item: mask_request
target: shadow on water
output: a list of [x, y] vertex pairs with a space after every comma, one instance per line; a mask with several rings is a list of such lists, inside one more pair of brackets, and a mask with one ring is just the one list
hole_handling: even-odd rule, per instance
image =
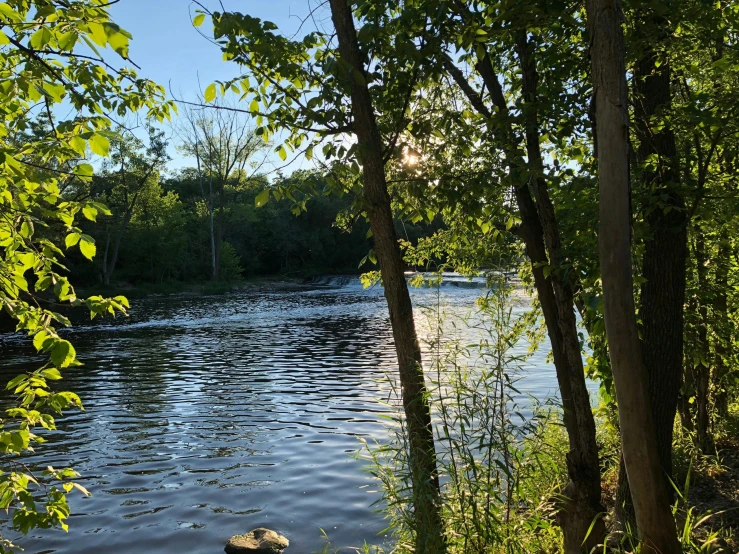
[[[350, 281], [339, 287], [310, 286], [303, 290], [240, 293], [226, 296], [151, 298], [137, 302], [128, 319], [80, 325], [69, 333], [85, 366], [68, 370], [63, 385], [81, 395], [87, 411], [68, 415], [59, 421], [59, 429], [29, 462], [37, 465], [75, 466], [93, 497], [84, 499], [71, 494], [70, 532], [43, 531], [23, 540], [26, 550], [64, 553], [131, 552], [186, 552], [194, 554], [219, 552], [229, 536], [263, 525], [280, 530], [292, 540], [291, 551], [308, 553], [322, 547], [319, 528], [324, 528], [337, 546], [359, 545], [365, 540], [376, 543], [385, 523], [370, 505], [379, 498], [373, 483], [353, 455], [359, 447], [358, 436], [383, 440], [387, 434], [380, 417], [390, 388], [385, 376], [394, 370], [393, 344], [381, 289], [363, 290]], [[40, 363], [25, 339], [2, 334], [3, 369], [0, 378], [5, 380]], [[556, 386], [543, 349], [522, 385], [526, 392], [546, 397]], [[470, 308], [481, 291], [453, 286], [443, 293], [452, 306]], [[417, 306], [432, 300], [430, 291], [414, 291]]]

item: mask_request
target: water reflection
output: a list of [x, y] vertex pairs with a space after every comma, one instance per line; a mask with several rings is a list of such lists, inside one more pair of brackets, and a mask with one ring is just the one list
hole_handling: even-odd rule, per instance
[[[294, 553], [309, 552], [321, 548], [320, 527], [326, 530], [338, 546], [360, 545], [364, 540], [374, 542], [386, 524], [370, 505], [378, 498], [371, 480], [352, 455], [359, 446], [356, 436], [383, 439], [386, 435], [381, 418], [390, 389], [384, 376], [394, 370], [392, 339], [381, 289], [365, 291], [350, 281], [341, 287], [243, 293], [219, 297], [154, 298], [136, 302], [129, 319], [78, 326], [70, 332], [85, 367], [70, 369], [63, 384], [81, 395], [87, 411], [65, 417], [32, 463], [59, 466], [72, 465], [84, 475], [83, 484], [94, 493], [92, 498], [73, 497], [70, 532], [39, 532], [23, 541], [30, 552], [43, 545], [47, 552], [67, 553], [128, 552], [219, 553], [226, 538], [264, 524], [289, 535]], [[38, 363], [25, 341], [4, 335], [2, 380]], [[541, 352], [521, 384], [522, 392], [546, 397], [556, 384]], [[444, 289], [444, 300], [455, 309], [468, 310], [481, 291], [463, 287]], [[434, 302], [433, 290], [414, 291], [416, 306]]]

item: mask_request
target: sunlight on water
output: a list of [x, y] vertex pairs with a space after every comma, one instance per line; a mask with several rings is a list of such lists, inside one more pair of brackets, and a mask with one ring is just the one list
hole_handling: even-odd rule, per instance
[[[310, 552], [322, 546], [319, 527], [325, 529], [336, 546], [359, 546], [363, 541], [382, 542], [379, 532], [387, 525], [371, 506], [379, 497], [372, 481], [353, 457], [359, 447], [358, 436], [383, 440], [387, 434], [380, 417], [390, 390], [386, 375], [394, 373], [394, 353], [385, 302], [380, 287], [364, 291], [354, 278], [308, 286], [210, 297], [152, 298], [135, 302], [129, 319], [77, 326], [72, 333], [83, 367], [70, 370], [63, 384], [81, 395], [87, 411], [68, 416], [30, 462], [41, 465], [74, 465], [93, 498], [73, 498], [69, 532], [40, 532], [23, 542], [33, 551], [66, 553], [131, 552], [201, 554], [219, 552], [227, 538], [260, 525], [277, 529], [289, 536], [295, 552]], [[529, 361], [520, 390], [542, 400], [556, 391], [553, 368], [546, 364], [546, 346]], [[4, 380], [39, 363], [25, 340], [4, 334], [2, 342]], [[447, 309], [460, 315], [470, 312], [482, 289], [462, 281], [442, 288], [441, 297]], [[433, 289], [413, 290], [420, 333], [428, 332], [422, 308], [438, 301]]]

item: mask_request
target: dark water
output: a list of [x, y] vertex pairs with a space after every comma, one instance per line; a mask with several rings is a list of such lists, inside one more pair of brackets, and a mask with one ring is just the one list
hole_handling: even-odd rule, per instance
[[[386, 375], [394, 372], [395, 360], [387, 313], [381, 289], [366, 291], [351, 283], [339, 287], [239, 293], [225, 296], [153, 298], [136, 302], [128, 319], [78, 327], [68, 333], [85, 365], [68, 371], [63, 386], [81, 395], [87, 411], [66, 416], [30, 462], [58, 467], [71, 465], [84, 476], [80, 481], [94, 494], [90, 499], [71, 494], [70, 531], [39, 531], [21, 541], [27, 552], [86, 553], [218, 553], [229, 537], [261, 525], [276, 529], [290, 537], [292, 554], [306, 554], [322, 548], [321, 527], [338, 547], [360, 546], [363, 541], [382, 543], [386, 524], [370, 505], [379, 498], [374, 482], [354, 457], [360, 445], [357, 437], [384, 440], [388, 434], [381, 416], [390, 388]], [[35, 368], [42, 358], [33, 356], [26, 341], [6, 334], [0, 338], [4, 364], [0, 378], [6, 381], [21, 370]], [[543, 348], [533, 359], [519, 388], [540, 398], [553, 393], [556, 385]], [[469, 309], [482, 291], [464, 287], [443, 287], [441, 296], [450, 309], [462, 312]], [[416, 307], [436, 301], [433, 291], [413, 291]]]

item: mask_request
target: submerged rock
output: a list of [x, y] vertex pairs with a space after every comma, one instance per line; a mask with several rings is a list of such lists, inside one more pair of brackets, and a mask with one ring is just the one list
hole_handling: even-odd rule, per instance
[[226, 544], [225, 551], [228, 554], [281, 554], [283, 550], [289, 546], [289, 540], [275, 532], [265, 528], [257, 528], [245, 534], [233, 536]]

